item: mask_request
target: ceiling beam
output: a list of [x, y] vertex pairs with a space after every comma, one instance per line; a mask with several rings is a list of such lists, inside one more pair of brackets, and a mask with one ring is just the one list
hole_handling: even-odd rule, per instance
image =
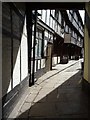
[[66, 10], [71, 9], [75, 10], [76, 9], [81, 10], [85, 9], [85, 2], [28, 2], [30, 3], [25, 3], [28, 4], [30, 7], [30, 9], [57, 9]]

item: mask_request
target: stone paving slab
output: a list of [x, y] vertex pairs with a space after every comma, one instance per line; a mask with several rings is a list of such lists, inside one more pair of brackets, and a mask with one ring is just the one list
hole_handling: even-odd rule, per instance
[[[86, 98], [82, 93], [81, 90], [81, 77], [80, 72], [81, 66], [80, 61], [82, 60], [75, 61], [71, 60], [73, 61], [69, 61], [69, 63], [64, 65], [59, 64], [52, 68], [55, 70], [53, 70], [48, 72], [39, 78], [38, 81], [36, 81], [35, 85], [29, 88], [28, 94], [24, 101], [22, 105], [18, 110], [18, 115], [22, 117], [22, 116], [31, 117], [52, 117], [50, 118], [54, 117], [56, 118], [62, 116], [72, 114], [73, 117], [73, 114], [78, 114], [79, 112], [79, 110], [83, 109], [83, 114], [87, 114], [87, 112], [86, 107], [84, 110], [84, 105], [82, 108], [81, 106], [79, 107], [79, 104], [82, 100], [83, 97]], [[89, 102], [82, 102], [82, 103], [86, 105]], [[87, 99], [84, 100], [87, 101]], [[76, 110], [76, 111], [74, 110], [75, 108]], [[79, 113], [82, 114], [82, 112]], [[79, 71], [79, 75], [78, 73]], [[73, 79], [72, 77], [73, 75]], [[79, 108], [78, 110], [78, 106]], [[64, 71], [61, 71], [62, 70]], [[75, 75], [77, 76], [74, 76]], [[24, 112], [26, 113], [23, 113]]]
[[9, 116], [9, 118], [13, 118], [12, 119], [16, 117], [16, 115], [17, 117], [19, 113], [21, 109], [21, 108], [25, 102], [25, 101], [27, 97], [30, 93], [30, 88], [28, 88], [23, 95], [19, 101], [16, 106], [13, 110]]
[[[39, 102], [46, 102], [46, 98], [47, 100], [46, 95], [47, 94], [40, 94], [38, 95], [37, 95], [36, 99], [33, 101], [34, 103]], [[43, 98], [44, 98], [44, 99], [43, 100]]]
[[26, 102], [30, 103], [34, 101], [34, 100], [37, 95], [38, 94], [30, 94], [27, 98], [25, 102]]
[[31, 103], [29, 102], [25, 102], [21, 108], [20, 112], [22, 113], [30, 109], [31, 105]]
[[[58, 64], [58, 65], [56, 65], [55, 67], [51, 68], [55, 70], [50, 71], [45, 74], [39, 78], [38, 81], [35, 83], [40, 84], [40, 83], [45, 80], [45, 81], [50, 78], [51, 79], [51, 77], [53, 77], [53, 75], [58, 74], [58, 72], [62, 71], [63, 70], [71, 66], [71, 65], [74, 65], [74, 64], [78, 63], [78, 61], [79, 61], [79, 64], [80, 64], [81, 61], [81, 59], [77, 61], [74, 60], [71, 60], [71, 61], [70, 60], [68, 64]], [[79, 65], [80, 66], [80, 65]]]

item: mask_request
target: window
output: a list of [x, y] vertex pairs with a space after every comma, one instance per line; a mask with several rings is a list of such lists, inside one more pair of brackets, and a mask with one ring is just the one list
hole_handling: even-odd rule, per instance
[[42, 31], [39, 29], [37, 29], [36, 33], [36, 37], [35, 50], [35, 57], [42, 57], [42, 53], [43, 41], [43, 31]]
[[68, 32], [68, 25], [66, 25], [65, 30], [65, 32], [69, 33]]
[[69, 33], [71, 33], [71, 28], [69, 28]]
[[76, 21], [77, 18], [76, 13], [74, 13], [74, 18]]
[[44, 47], [43, 52], [43, 56], [46, 56], [47, 45], [49, 37], [49, 35], [48, 31], [45, 30], [44, 35], [44, 45], [43, 49]]
[[72, 29], [72, 37], [74, 37], [74, 31]]
[[79, 43], [81, 39], [79, 36], [78, 39]]
[[62, 18], [61, 13], [59, 10], [59, 20], [58, 21], [61, 25], [61, 16]]
[[77, 34], [75, 32], [75, 37], [77, 40]]

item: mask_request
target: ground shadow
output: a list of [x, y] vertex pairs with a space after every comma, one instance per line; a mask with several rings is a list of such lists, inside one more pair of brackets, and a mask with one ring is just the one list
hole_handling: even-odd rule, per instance
[[37, 102], [32, 105], [31, 108], [26, 111], [16, 118], [14, 119], [23, 119], [21, 118], [33, 120], [35, 119], [36, 120], [46, 119], [45, 118], [49, 119], [53, 118], [51, 119], [66, 118], [84, 118], [88, 119], [89, 117], [89, 100], [88, 98], [89, 96], [83, 92], [82, 88], [82, 84], [80, 70], [79, 72], [70, 78], [65, 82], [58, 87], [50, 93], [48, 94], [43, 98]]

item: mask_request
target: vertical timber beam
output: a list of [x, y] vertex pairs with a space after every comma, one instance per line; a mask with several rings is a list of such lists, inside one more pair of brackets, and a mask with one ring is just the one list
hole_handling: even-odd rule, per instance
[[32, 84], [31, 79], [31, 56], [32, 42], [32, 10], [31, 10], [29, 5], [26, 3], [26, 20], [27, 30], [27, 34], [28, 48], [28, 67], [29, 81], [29, 88]]
[[34, 36], [33, 49], [33, 61], [32, 74], [32, 85], [34, 85], [34, 78], [35, 66], [35, 48], [36, 36], [36, 32], [37, 20], [37, 10], [35, 10], [34, 21]]
[[[0, 30], [0, 119], [2, 119], [2, 35], [1, 32], [2, 34], [2, 30], [1, 28]], [[2, 16], [2, 2], [0, 2], [0, 16]], [[0, 25], [2, 29], [2, 18], [2, 17], [0, 17]]]
[[13, 23], [12, 20], [13, 22], [12, 14], [12, 10], [10, 6], [10, 13], [11, 25], [11, 89], [13, 89]]

